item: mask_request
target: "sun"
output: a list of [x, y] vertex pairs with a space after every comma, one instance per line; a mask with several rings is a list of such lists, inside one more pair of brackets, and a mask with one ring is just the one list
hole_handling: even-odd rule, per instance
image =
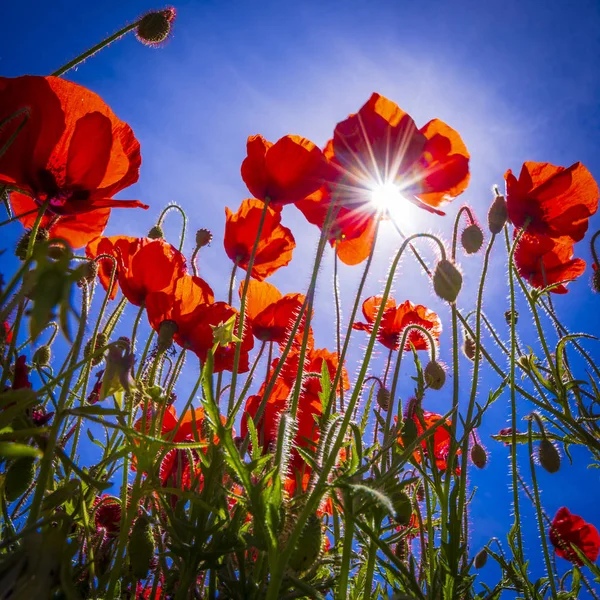
[[371, 201], [380, 213], [386, 213], [398, 205], [403, 199], [402, 195], [398, 186], [388, 181], [387, 183], [379, 184], [371, 190]]

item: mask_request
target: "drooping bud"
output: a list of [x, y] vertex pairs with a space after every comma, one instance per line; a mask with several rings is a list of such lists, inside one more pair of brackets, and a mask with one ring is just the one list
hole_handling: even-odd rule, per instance
[[152, 11], [143, 16], [140, 20], [136, 31], [136, 35], [139, 40], [146, 45], [157, 47], [167, 40], [172, 28], [172, 23], [176, 17], [176, 12], [173, 6], [159, 11]]
[[154, 225], [149, 231], [147, 235], [147, 237], [154, 240], [155, 239], [163, 239], [164, 237], [164, 232], [161, 226], [159, 225]]
[[471, 448], [470, 453], [470, 457], [474, 465], [480, 469], [484, 468], [487, 462], [487, 455], [485, 450], [479, 443], [475, 443]]
[[38, 348], [35, 352], [32, 358], [32, 362], [33, 364], [41, 367], [46, 366], [50, 363], [51, 357], [51, 348], [47, 345], [43, 345]]
[[[21, 260], [25, 260], [30, 239], [31, 235], [31, 230], [27, 230], [22, 236], [17, 243], [15, 250], [15, 256]], [[35, 244], [49, 240], [49, 231], [44, 228], [39, 228], [36, 235]]]
[[476, 350], [476, 343], [474, 339], [469, 335], [465, 333], [463, 347], [463, 352], [468, 359], [475, 362]]
[[[96, 342], [92, 351], [92, 340], [90, 339], [86, 344], [84, 348], [83, 354], [84, 358], [88, 358], [93, 353], [106, 345], [108, 341], [106, 334], [99, 332], [96, 336]], [[98, 365], [104, 359], [104, 355], [100, 355], [92, 359], [91, 364], [94, 366]]]
[[389, 390], [383, 386], [380, 386], [377, 395], [377, 402], [379, 406], [382, 410], [387, 411], [389, 408], [391, 401], [391, 395]]
[[80, 287], [86, 284], [92, 284], [94, 281], [98, 273], [98, 265], [96, 261], [92, 260], [90, 261], [86, 261], [80, 268], [82, 276], [78, 283]]
[[514, 320], [514, 325], [516, 325], [518, 321], [519, 314], [517, 310], [511, 311], [512, 310], [507, 310], [504, 314], [507, 325], [511, 326]]
[[58, 262], [60, 261], [67, 262], [71, 260], [73, 253], [71, 248], [63, 243], [51, 243], [48, 249], [48, 257]]
[[441, 364], [436, 361], [431, 361], [425, 366], [424, 375], [425, 382], [432, 390], [440, 390], [446, 382], [446, 374], [444, 369]]
[[442, 259], [437, 263], [433, 276], [433, 283], [436, 294], [442, 299], [450, 303], [455, 302], [462, 286], [462, 275], [455, 265], [450, 261], [446, 259]]
[[461, 242], [464, 249], [467, 254], [473, 254], [478, 252], [482, 248], [484, 238], [482, 229], [475, 223], [473, 223], [464, 229], [461, 235]]
[[321, 521], [316, 514], [312, 514], [307, 520], [289, 560], [289, 566], [296, 571], [305, 571], [311, 567], [319, 557], [322, 541], [322, 532]]
[[155, 544], [149, 519], [146, 514], [142, 514], [137, 519], [133, 525], [129, 539], [128, 552], [133, 575], [138, 579], [144, 579], [148, 574], [155, 551]]
[[30, 457], [21, 457], [12, 462], [8, 468], [5, 475], [4, 490], [5, 497], [8, 502], [13, 502], [22, 496], [28, 489], [34, 479], [36, 467], [34, 458]]
[[412, 503], [408, 495], [403, 491], [397, 491], [392, 494], [391, 499], [392, 505], [394, 509], [394, 517], [398, 524], [404, 526], [409, 525], [413, 511]]
[[540, 465], [547, 471], [552, 474], [558, 472], [560, 468], [561, 461], [559, 452], [551, 441], [544, 437], [541, 441], [538, 450], [538, 457]]
[[504, 227], [508, 218], [507, 205], [504, 196], [497, 194], [488, 213], [488, 224], [491, 234], [499, 234]]
[[488, 555], [486, 550], [484, 548], [476, 555], [474, 561], [474, 565], [476, 569], [480, 569], [484, 567], [487, 562]]
[[158, 340], [158, 347], [159, 351], [163, 352], [169, 349], [172, 345], [174, 336], [177, 332], [178, 328], [177, 324], [171, 320], [162, 321], [159, 327]]
[[592, 281], [592, 287], [595, 292], [600, 293], [600, 268], [599, 270], [596, 264], [592, 266], [594, 267], [594, 271], [593, 273], [591, 283]]
[[207, 229], [199, 229], [196, 233], [196, 248], [201, 248], [211, 244], [213, 236], [211, 232]]

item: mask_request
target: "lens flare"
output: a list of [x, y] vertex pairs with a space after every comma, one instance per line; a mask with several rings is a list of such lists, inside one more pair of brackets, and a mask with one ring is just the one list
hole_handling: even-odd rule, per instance
[[389, 182], [378, 185], [371, 191], [371, 201], [380, 213], [387, 213], [396, 205], [404, 199], [399, 189], [395, 184]]

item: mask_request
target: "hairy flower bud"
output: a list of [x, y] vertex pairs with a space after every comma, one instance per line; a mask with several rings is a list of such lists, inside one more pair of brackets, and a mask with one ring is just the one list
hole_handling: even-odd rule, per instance
[[307, 520], [289, 560], [289, 564], [291, 568], [297, 571], [305, 571], [313, 565], [318, 558], [320, 553], [322, 541], [322, 532], [321, 521], [316, 514], [312, 514]]
[[397, 491], [391, 495], [391, 501], [394, 511], [394, 517], [398, 524], [404, 526], [409, 525], [413, 511], [412, 503], [408, 495], [403, 491]]
[[594, 271], [592, 277], [591, 284], [592, 282], [592, 288], [595, 292], [600, 293], [600, 268], [599, 270], [595, 264], [594, 265]]
[[[86, 344], [84, 348], [83, 354], [84, 358], [88, 358], [93, 353], [106, 345], [108, 341], [106, 334], [99, 332], [96, 337], [96, 342], [92, 351], [92, 340], [90, 339]], [[98, 365], [104, 359], [104, 355], [100, 355], [91, 360], [91, 364], [94, 366]]]
[[560, 455], [557, 449], [551, 441], [544, 437], [541, 441], [538, 450], [538, 457], [540, 465], [547, 471], [550, 473], [555, 473], [559, 471], [561, 462]]
[[463, 347], [463, 352], [468, 359], [475, 362], [476, 350], [476, 343], [474, 339], [469, 335], [465, 333]]
[[419, 483], [416, 489], [416, 494], [417, 500], [422, 503], [425, 499], [425, 489], [423, 483]]
[[[15, 250], [15, 256], [21, 260], [25, 260], [30, 239], [31, 235], [31, 230], [27, 230], [22, 236], [17, 243]], [[36, 235], [35, 243], [43, 242], [49, 240], [49, 231], [44, 228], [39, 228]]]
[[5, 475], [4, 490], [5, 497], [8, 502], [13, 502], [22, 496], [28, 489], [34, 479], [36, 467], [34, 458], [30, 457], [21, 457], [12, 462], [8, 468]]
[[440, 390], [446, 382], [446, 374], [444, 369], [441, 364], [436, 361], [431, 361], [425, 366], [424, 375], [425, 382], [432, 390]]
[[402, 561], [406, 561], [408, 554], [408, 544], [406, 539], [402, 539], [396, 544], [394, 553], [397, 558]]
[[507, 325], [511, 326], [514, 319], [514, 324], [516, 325], [518, 321], [519, 313], [515, 310], [516, 311], [507, 310], [504, 314]]
[[176, 15], [176, 11], [172, 6], [163, 10], [149, 12], [140, 19], [136, 32], [137, 38], [143, 43], [150, 46], [158, 46], [167, 40], [172, 28], [172, 24]]
[[486, 549], [484, 548], [476, 555], [474, 561], [474, 565], [476, 569], [480, 569], [484, 567], [487, 562], [488, 555]]
[[158, 348], [160, 352], [165, 351], [169, 349], [172, 345], [174, 336], [177, 332], [178, 328], [177, 324], [171, 320], [162, 321], [159, 327], [158, 338]]
[[129, 538], [128, 553], [133, 574], [138, 579], [144, 579], [148, 574], [155, 551], [155, 544], [149, 519], [144, 513], [138, 517], [133, 526]]
[[492, 204], [488, 213], [488, 224], [491, 234], [499, 234], [504, 227], [508, 218], [507, 206], [505, 198], [501, 195], [497, 195]]
[[213, 236], [211, 232], [207, 229], [199, 229], [196, 233], [196, 247], [201, 248], [211, 244]]
[[33, 365], [41, 366], [45, 366], [49, 364], [51, 359], [51, 349], [49, 345], [43, 345], [38, 348], [35, 352], [32, 358]]
[[484, 468], [487, 462], [487, 455], [485, 450], [479, 443], [475, 443], [471, 448], [470, 453], [470, 457], [474, 465], [480, 469]]
[[450, 261], [446, 259], [442, 259], [437, 263], [433, 276], [433, 283], [436, 294], [442, 299], [450, 303], [455, 302], [462, 286], [462, 275], [456, 266]]
[[391, 395], [389, 390], [383, 386], [380, 386], [377, 395], [377, 402], [379, 406], [382, 410], [387, 411], [389, 408], [391, 400]]
[[461, 235], [461, 241], [463, 248], [467, 254], [473, 254], [478, 252], [482, 247], [484, 238], [482, 229], [475, 222], [464, 229]]
[[164, 237], [164, 232], [161, 226], [159, 225], [154, 225], [149, 231], [147, 235], [147, 237], [154, 240], [155, 239], [163, 239]]

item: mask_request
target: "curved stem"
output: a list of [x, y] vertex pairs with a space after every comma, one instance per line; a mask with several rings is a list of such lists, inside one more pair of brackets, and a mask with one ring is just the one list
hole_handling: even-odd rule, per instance
[[463, 205], [459, 210], [456, 216], [454, 224], [452, 242], [452, 260], [455, 261], [456, 257], [456, 252], [458, 233], [458, 228], [461, 215], [466, 212], [471, 224], [477, 223], [469, 206]]
[[[185, 213], [179, 205], [175, 204], [170, 204], [162, 211], [158, 219], [157, 224], [158, 226], [162, 226], [162, 224], [168, 212], [173, 210], [177, 210], [180, 214], [182, 218], [182, 229], [180, 239], [179, 248], [178, 248], [181, 253], [183, 247], [186, 233], [187, 225], [187, 218]], [[194, 266], [193, 258], [192, 260], [192, 265]], [[194, 267], [194, 275], [196, 270]]]

